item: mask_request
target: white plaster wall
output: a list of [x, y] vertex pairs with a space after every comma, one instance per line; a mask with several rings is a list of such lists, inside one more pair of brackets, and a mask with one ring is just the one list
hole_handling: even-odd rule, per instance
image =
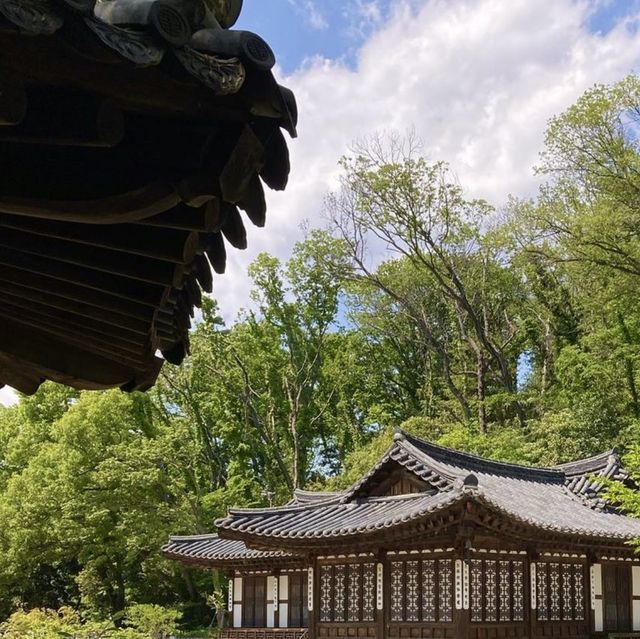
[[635, 597], [640, 597], [640, 566], [632, 566], [632, 594], [634, 598], [632, 610], [633, 630], [636, 631], [640, 631], [640, 601], [635, 599]]
[[233, 628], [240, 628], [242, 625], [242, 601], [243, 585], [241, 577], [235, 577], [233, 588], [234, 594], [233, 617]]
[[[592, 567], [592, 576], [593, 582], [592, 586], [594, 594], [598, 597], [602, 597], [603, 592], [602, 579], [602, 569], [601, 564], [594, 564]], [[596, 599], [594, 603], [594, 628], [596, 632], [602, 632], [604, 625], [604, 618], [603, 599]]]
[[[279, 601], [288, 600], [289, 594], [289, 575], [281, 575], [279, 578]], [[288, 628], [288, 603], [283, 603], [279, 603], [279, 628]]]
[[267, 604], [266, 619], [267, 627], [273, 628], [275, 624], [275, 607], [273, 603], [274, 595], [274, 579], [270, 574], [267, 578], [267, 590], [266, 594], [267, 602], [272, 602]]

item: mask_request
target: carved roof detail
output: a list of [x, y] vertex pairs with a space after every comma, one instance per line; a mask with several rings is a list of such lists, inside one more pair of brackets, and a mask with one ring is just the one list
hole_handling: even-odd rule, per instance
[[296, 136], [297, 108], [294, 93], [278, 84], [271, 72], [276, 60], [268, 44], [255, 33], [231, 29], [240, 12], [242, 0], [0, 0], [0, 225], [0, 382], [32, 394], [46, 378], [84, 389], [119, 388], [143, 391], [154, 384], [164, 359], [177, 364], [188, 354], [191, 319], [213, 285], [213, 273], [225, 271], [227, 245], [243, 250], [247, 245], [244, 215], [253, 225], [264, 226], [266, 215], [265, 186], [279, 190], [286, 188], [290, 168], [288, 147], [282, 129]]

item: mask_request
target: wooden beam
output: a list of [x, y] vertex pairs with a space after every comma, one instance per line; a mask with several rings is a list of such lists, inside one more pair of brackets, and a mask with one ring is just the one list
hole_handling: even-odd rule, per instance
[[222, 231], [226, 239], [236, 248], [244, 251], [247, 247], [247, 235], [241, 215], [237, 208], [231, 204], [223, 203], [223, 218]]
[[[19, 80], [11, 78], [6, 74], [0, 73], [0, 127], [18, 125], [22, 122], [26, 114], [27, 108], [27, 98], [24, 84]], [[0, 128], [0, 131], [4, 130]]]
[[[54, 336], [65, 343], [81, 348], [87, 353], [93, 353], [110, 360], [138, 370], [144, 370], [150, 358], [149, 353], [137, 355], [109, 344], [88, 334], [80, 334], [71, 330], [65, 330], [65, 327], [58, 326], [36, 317], [22, 318], [18, 321], [3, 306], [0, 310], [0, 318], [12, 322], [16, 325], [33, 329]], [[6, 343], [3, 339], [0, 344], [0, 350], [4, 350]], [[66, 367], [62, 366], [57, 371], [64, 371]], [[20, 357], [23, 357], [22, 351]]]
[[25, 117], [13, 127], [0, 127], [0, 141], [28, 144], [38, 144], [62, 146], [114, 147], [122, 141], [125, 129], [123, 112], [110, 101], [97, 99], [92, 96], [77, 94], [48, 87], [41, 91], [31, 90], [28, 94], [28, 104]]
[[205, 205], [211, 200], [220, 198], [221, 193], [218, 174], [212, 169], [208, 168], [184, 179], [177, 185], [177, 191], [181, 200], [188, 205], [192, 207], [200, 207]]
[[190, 327], [189, 315], [180, 313], [162, 308], [159, 308], [156, 314], [156, 321], [159, 322], [163, 319], [166, 326], [174, 327], [177, 330], [187, 332]]
[[82, 345], [54, 339], [44, 331], [20, 325], [10, 319], [0, 318], [0, 358], [3, 381], [6, 370], [14, 370], [27, 378], [42, 381], [42, 376], [71, 385], [81, 385], [90, 389], [104, 389], [122, 385], [134, 379], [141, 388], [149, 387], [158, 375], [162, 362], [156, 358], [150, 358], [143, 368], [127, 366], [122, 362], [92, 352]]
[[164, 183], [153, 183], [139, 189], [118, 195], [95, 200], [49, 200], [4, 196], [0, 196], [0, 211], [16, 215], [61, 221], [76, 222], [84, 224], [116, 224], [139, 221], [166, 211], [180, 203], [180, 198], [172, 186]]
[[149, 350], [150, 339], [148, 334], [142, 335], [123, 330], [118, 331], [115, 327], [98, 321], [76, 316], [66, 312], [36, 304], [22, 302], [4, 294], [0, 299], [2, 300], [2, 309], [6, 316], [14, 319], [17, 323], [28, 322], [43, 322], [58, 330], [62, 334], [69, 334], [73, 336], [86, 336], [107, 347], [117, 349], [130, 355], [138, 356], [142, 355]]
[[197, 255], [194, 262], [197, 280], [199, 284], [206, 293], [212, 293], [213, 289], [213, 278], [210, 265], [205, 255]]
[[24, 296], [43, 294], [47, 296], [52, 296], [82, 305], [90, 305], [99, 310], [150, 323], [155, 312], [151, 306], [130, 301], [116, 295], [63, 281], [47, 276], [5, 266], [0, 264], [0, 287], [11, 286], [11, 291], [15, 291]]
[[265, 227], [267, 208], [265, 194], [260, 178], [256, 174], [248, 185], [242, 197], [238, 202], [238, 206], [245, 211], [253, 224], [258, 227]]
[[142, 336], [148, 336], [151, 328], [151, 317], [146, 321], [123, 314], [117, 311], [109, 310], [91, 305], [84, 302], [73, 300], [50, 293], [26, 288], [12, 282], [5, 282], [0, 279], [0, 298], [6, 297], [19, 304], [24, 304], [28, 310], [31, 303], [40, 305], [47, 308], [66, 312], [90, 321], [96, 320], [110, 325], [124, 331], [130, 331]]
[[206, 239], [206, 245], [205, 250], [208, 257], [215, 272], [219, 274], [224, 274], [226, 270], [226, 261], [227, 255], [224, 240], [221, 232], [209, 234]]
[[220, 184], [223, 197], [225, 201], [235, 203], [241, 200], [254, 178], [263, 167], [265, 160], [265, 150], [260, 140], [249, 126], [245, 126], [220, 176]]
[[180, 285], [180, 268], [169, 262], [125, 254], [108, 249], [89, 247], [72, 242], [46, 238], [12, 230], [4, 229], [0, 235], [0, 246], [27, 254], [43, 257], [53, 260], [132, 279], [147, 283], [159, 285]]
[[211, 199], [207, 204], [196, 208], [184, 204], [180, 204], [168, 211], [140, 221], [137, 225], [148, 227], [158, 227], [188, 231], [211, 232], [219, 230], [220, 224], [220, 204], [218, 199]]
[[110, 294], [128, 301], [146, 305], [154, 308], [163, 303], [168, 290], [166, 286], [148, 284], [122, 276], [90, 270], [86, 268], [12, 250], [0, 246], [0, 264], [37, 275], [42, 275], [53, 278], [66, 283], [86, 287], [104, 293]]
[[283, 190], [287, 187], [290, 169], [290, 153], [284, 136], [280, 129], [269, 123], [268, 133], [263, 134], [265, 137], [260, 136], [266, 149], [265, 163], [260, 172], [260, 176], [269, 187], [274, 190]]
[[199, 249], [199, 236], [197, 232], [190, 232], [147, 227], [134, 224], [122, 225], [105, 225], [98, 228], [90, 225], [22, 217], [0, 213], [0, 228], [22, 231], [27, 234], [59, 239], [130, 254], [181, 264], [185, 264], [191, 261]]

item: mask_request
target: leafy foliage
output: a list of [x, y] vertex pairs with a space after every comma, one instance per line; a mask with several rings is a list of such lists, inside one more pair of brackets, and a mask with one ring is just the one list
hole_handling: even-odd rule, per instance
[[62, 608], [56, 611], [47, 609], [38, 609], [27, 612], [20, 610], [12, 614], [8, 620], [0, 626], [0, 635], [6, 639], [167, 639], [176, 629], [176, 619], [180, 616], [177, 611], [154, 606], [134, 606], [127, 613], [127, 628], [117, 628], [111, 623], [86, 621], [75, 611], [69, 608]]
[[[150, 394], [78, 393], [49, 383], [14, 407], [0, 411], [0, 618], [8, 617], [4, 637], [159, 637], [174, 629], [179, 608], [183, 626], [207, 625], [224, 602], [223, 578], [162, 560], [159, 550], [170, 534], [203, 534], [232, 506], [256, 506], [287, 502], [296, 487], [344, 488], [364, 474], [386, 449], [397, 426], [441, 444], [515, 462], [553, 464], [600, 452], [616, 444], [627, 452], [628, 465], [640, 478], [640, 300], [637, 293], [640, 270], [640, 150], [637, 131], [640, 108], [640, 80], [632, 76], [611, 87], [595, 87], [550, 123], [540, 169], [548, 179], [535, 201], [513, 201], [499, 214], [487, 202], [469, 199], [445, 163], [426, 161], [414, 140], [374, 138], [343, 160], [341, 187], [326, 199], [331, 228], [310, 233], [286, 262], [264, 253], [251, 266], [253, 309], [227, 326], [209, 298], [191, 335], [192, 355], [181, 368], [166, 366], [157, 387]], [[622, 485], [610, 489], [611, 497], [640, 516], [638, 494]]]

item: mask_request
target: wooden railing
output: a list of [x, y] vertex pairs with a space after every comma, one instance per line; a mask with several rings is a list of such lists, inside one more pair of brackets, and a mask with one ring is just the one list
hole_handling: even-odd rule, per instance
[[308, 628], [225, 628], [219, 632], [219, 639], [308, 639]]

